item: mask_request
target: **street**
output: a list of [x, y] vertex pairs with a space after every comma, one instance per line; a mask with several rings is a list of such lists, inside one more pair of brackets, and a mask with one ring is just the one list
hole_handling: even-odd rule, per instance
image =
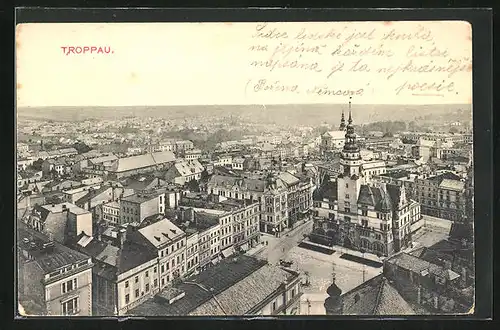
[[[270, 264], [278, 264], [280, 259], [293, 262], [290, 268], [300, 273], [303, 283], [310, 282], [302, 287], [301, 314], [306, 315], [325, 315], [323, 303], [328, 296], [326, 290], [332, 282], [332, 273], [335, 272], [335, 281], [344, 294], [368, 280], [382, 273], [382, 267], [376, 268], [339, 258], [344, 251], [341, 247], [336, 247], [336, 253], [329, 255], [298, 247], [298, 245], [304, 238], [303, 234], [311, 233], [313, 221], [309, 221], [284, 234], [279, 238], [269, 235], [263, 235], [262, 240], [268, 242], [264, 249], [254, 255], [257, 257], [267, 259]], [[414, 235], [414, 241], [418, 244], [414, 247], [423, 246], [430, 246], [448, 237], [451, 221], [433, 217], [423, 216], [424, 226]]]
[[263, 236], [263, 240], [267, 240], [268, 244], [264, 249], [254, 256], [267, 259], [270, 264], [278, 264], [280, 259], [293, 262], [291, 269], [300, 272], [303, 284], [308, 279], [310, 285], [302, 287], [303, 295], [301, 299], [301, 314], [320, 315], [325, 315], [323, 303], [327, 296], [326, 290], [332, 282], [332, 273], [335, 272], [336, 282], [340, 289], [344, 292], [348, 291], [382, 272], [382, 267], [376, 268], [362, 265], [345, 259], [339, 259], [343, 251], [337, 251], [333, 254], [329, 255], [314, 251], [298, 247], [298, 243], [303, 240], [303, 234], [309, 233], [312, 228], [312, 222], [310, 221], [299, 226], [292, 231], [278, 238], [272, 237], [268, 235]]
[[267, 259], [270, 264], [278, 264], [280, 259], [286, 259], [286, 255], [290, 250], [298, 245], [303, 239], [305, 234], [308, 234], [312, 231], [313, 221], [307, 221], [288, 232], [283, 234], [279, 238], [269, 235], [265, 235], [262, 239], [263, 241], [267, 241], [268, 245], [260, 252], [254, 255], [260, 258]]
[[417, 243], [415, 247], [424, 246], [429, 247], [448, 237], [451, 226], [451, 221], [434, 217], [423, 215], [421, 221], [424, 221], [424, 224], [420, 230], [414, 234], [413, 239], [414, 242]]

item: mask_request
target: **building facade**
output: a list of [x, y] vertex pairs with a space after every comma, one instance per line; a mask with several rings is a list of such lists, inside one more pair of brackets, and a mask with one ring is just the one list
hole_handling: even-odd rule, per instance
[[[316, 198], [315, 214], [319, 215], [320, 211], [328, 214], [327, 218], [317, 218], [310, 238], [319, 242], [329, 241], [333, 244], [342, 245], [348, 247], [385, 256], [391, 255], [403, 249], [411, 244], [411, 227], [412, 221], [420, 221], [420, 207], [418, 203], [407, 198], [404, 186], [388, 184], [371, 183], [367, 181], [363, 170], [362, 161], [353, 126], [350, 112], [340, 163], [341, 173], [336, 180], [336, 184], [326, 183], [331, 186], [322, 194]], [[336, 194], [332, 189], [336, 189]]]
[[92, 316], [92, 273], [93, 263], [89, 257], [51, 240], [46, 236], [34, 231], [19, 223], [18, 228], [18, 254], [19, 258], [18, 269], [18, 279], [19, 303], [26, 314], [40, 316], [44, 315], [53, 316]]

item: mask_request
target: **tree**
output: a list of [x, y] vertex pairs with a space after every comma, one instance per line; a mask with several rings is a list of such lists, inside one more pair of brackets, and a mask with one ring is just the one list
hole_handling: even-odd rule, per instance
[[392, 132], [388, 132], [384, 133], [383, 137], [393, 137], [394, 136]]
[[209, 175], [207, 170], [205, 169], [204, 169], [201, 174], [201, 176], [200, 180], [203, 182], [208, 182], [208, 181], [210, 177], [210, 175]]
[[82, 154], [90, 151], [93, 149], [84, 143], [82, 142], [77, 142], [71, 146], [76, 149], [78, 153], [78, 154]]
[[32, 163], [31, 168], [37, 171], [41, 171], [42, 169], [43, 160], [40, 158], [33, 162], [33, 165]]
[[187, 183], [186, 188], [191, 191], [196, 192], [200, 192], [200, 188], [199, 183], [195, 180], [193, 179]]
[[457, 127], [453, 126], [449, 129], [449, 133], [458, 133], [459, 129], [458, 131]]

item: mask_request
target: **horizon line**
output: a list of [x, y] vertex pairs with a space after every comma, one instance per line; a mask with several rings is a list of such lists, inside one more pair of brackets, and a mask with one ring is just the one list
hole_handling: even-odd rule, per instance
[[[71, 108], [78, 107], [111, 108], [140, 107], [222, 107], [245, 106], [265, 106], [263, 107], [272, 106], [299, 106], [342, 105], [348, 106], [348, 103], [302, 103], [280, 104], [276, 104], [226, 104], [220, 105], [216, 104], [200, 105], [159, 105], [161, 104], [154, 105], [52, 105], [16, 106], [16, 109], [37, 108]], [[415, 104], [407, 103], [403, 104], [387, 103], [389, 104], [369, 103], [355, 103], [351, 106], [458, 106], [456, 105], [465, 106], [472, 106], [472, 103], [451, 103], [447, 104], [443, 103]]]

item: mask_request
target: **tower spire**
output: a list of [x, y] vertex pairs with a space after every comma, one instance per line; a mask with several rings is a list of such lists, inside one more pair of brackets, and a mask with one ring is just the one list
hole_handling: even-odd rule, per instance
[[352, 118], [351, 103], [352, 97], [350, 97], [349, 100], [349, 116], [348, 123], [351, 124], [352, 124]]
[[342, 107], [341, 119], [339, 128], [342, 132], [343, 131], [346, 129], [345, 118], [344, 114], [344, 110]]

